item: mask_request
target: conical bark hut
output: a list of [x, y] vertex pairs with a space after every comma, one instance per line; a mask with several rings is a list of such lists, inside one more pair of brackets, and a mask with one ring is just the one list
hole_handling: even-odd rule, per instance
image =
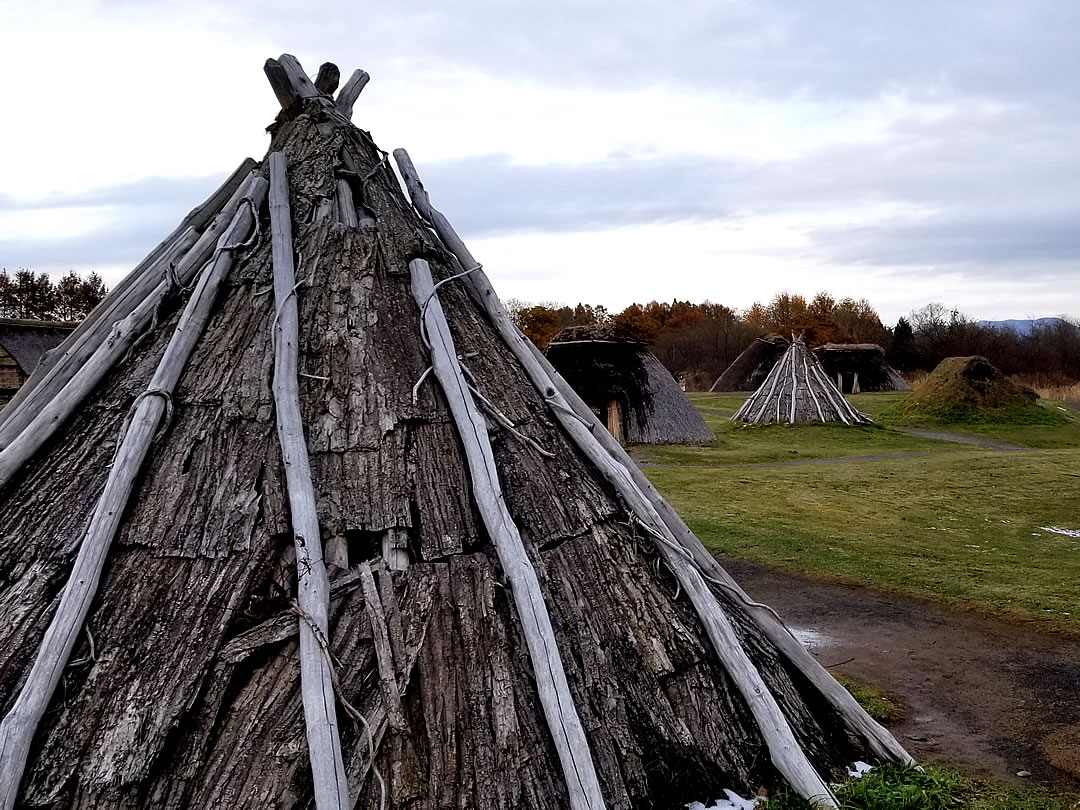
[[762, 384], [744, 403], [732, 417], [732, 421], [761, 424], [809, 422], [840, 422], [853, 425], [871, 423], [871, 419], [851, 406], [823, 369], [819, 360], [807, 347], [802, 338], [794, 338], [783, 356], [774, 366]]
[[122, 283], [40, 371], [0, 428], [0, 803], [4, 808], [678, 807], [687, 801], [784, 784], [831, 807], [828, 785], [855, 759], [909, 761], [906, 754], [806, 652], [771, 611], [749, 599], [695, 538], [549, 364], [513, 326], [478, 263], [427, 197], [406, 154], [394, 153], [412, 198], [405, 198], [386, 155], [349, 118], [367, 76], [358, 70], [334, 99], [338, 69], [325, 64], [313, 83], [288, 54], [265, 65], [281, 106], [266, 161], [244, 165]]

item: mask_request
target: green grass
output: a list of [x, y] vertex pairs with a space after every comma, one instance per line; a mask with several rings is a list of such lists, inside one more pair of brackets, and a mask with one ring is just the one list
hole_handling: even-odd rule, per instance
[[922, 414], [906, 411], [903, 406], [904, 395], [886, 394], [868, 394], [851, 397], [853, 404], [868, 413], [885, 428], [915, 427], [946, 430], [952, 432], [989, 438], [1028, 447], [1049, 449], [1080, 448], [1080, 412], [1066, 408], [1059, 400], [1040, 400], [1035, 408], [998, 409], [988, 416], [973, 420], [968, 417], [959, 422], [947, 419], [937, 421]]
[[[906, 394], [864, 394], [852, 398], [858, 408], [882, 419], [881, 427], [781, 426], [741, 429], [715, 416], [719, 439], [711, 446], [648, 448], [646, 460], [681, 466], [644, 468], [645, 472], [713, 552], [749, 560], [801, 574], [858, 582], [1025, 618], [1035, 617], [1074, 630], [1080, 627], [1080, 538], [1046, 532], [1042, 527], [1080, 528], [1080, 449], [1080, 428], [1074, 419], [1041, 436], [1040, 443], [1065, 449], [999, 452], [898, 434], [888, 416]], [[924, 456], [832, 464], [742, 467], [724, 465], [887, 454], [899, 452], [933, 452]], [[701, 409], [731, 410], [742, 397], [698, 394], [691, 397]], [[995, 438], [1024, 445], [1037, 425], [1000, 426]]]
[[959, 445], [911, 436], [876, 425], [855, 427], [838, 424], [813, 424], [760, 426], [732, 423], [725, 414], [734, 413], [745, 398], [739, 395], [690, 394], [690, 398], [699, 407], [705, 420], [717, 435], [716, 441], [706, 446], [640, 446], [635, 448], [635, 455], [643, 461], [656, 464], [709, 465], [766, 463], [913, 452], [948, 452], [962, 449]]
[[[923, 769], [908, 766], [889, 765], [876, 768], [859, 779], [852, 779], [837, 788], [836, 793], [842, 810], [1074, 810], [1078, 807], [1077, 798], [1038, 790], [1019, 790], [968, 779], [949, 769], [930, 767]], [[811, 810], [811, 805], [804, 800], [788, 795], [777, 795], [762, 806], [763, 810]]]
[[996, 611], [1025, 613], [1076, 624], [1080, 617], [1072, 614], [1080, 600], [1080, 539], [1045, 532], [1043, 526], [1080, 528], [1080, 451], [1036, 452], [962, 451], [922, 457], [798, 467], [697, 468], [647, 468], [646, 473], [712, 552], [751, 560], [799, 573], [837, 577], [951, 601], [979, 604]]
[[875, 720], [883, 724], [888, 724], [898, 719], [901, 713], [898, 705], [882, 691], [873, 685], [860, 681], [838, 672], [830, 670], [830, 674], [850, 693], [864, 710]]
[[[731, 423], [727, 417], [736, 411], [745, 399], [743, 394], [692, 393], [688, 395], [718, 436], [718, 449], [735, 451], [724, 455], [737, 459], [739, 451], [751, 451], [754, 461], [772, 451], [766, 461], [783, 460], [772, 445], [785, 445], [799, 453], [798, 458], [819, 458], [866, 454], [860, 451], [873, 447], [887, 448], [875, 452], [887, 453], [936, 449], [948, 449], [948, 445], [912, 438], [896, 431], [906, 427], [935, 429], [966, 435], [989, 438], [1028, 447], [1053, 449], [1080, 448], [1080, 412], [1066, 408], [1059, 400], [1039, 400], [1038, 407], [1045, 417], [1033, 419], [1030, 412], [1019, 413], [1014, 420], [1002, 422], [941, 422], [906, 412], [903, 406], [910, 392], [882, 392], [848, 395], [851, 404], [874, 419], [876, 425], [854, 429], [841, 425], [758, 426], [744, 427]], [[794, 436], [783, 431], [805, 431], [808, 437]], [[837, 456], [815, 454], [839, 451]], [[770, 430], [778, 431], [776, 437], [767, 436]], [[756, 434], [763, 438], [750, 440]]]

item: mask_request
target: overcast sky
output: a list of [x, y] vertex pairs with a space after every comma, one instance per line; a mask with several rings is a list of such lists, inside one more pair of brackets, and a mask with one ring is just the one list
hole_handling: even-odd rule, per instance
[[1080, 4], [1056, 0], [832, 2], [513, 0], [434, 0], [430, 2], [204, 2], [0, 0], [0, 67], [8, 89], [0, 134], [0, 267], [98, 271], [113, 285], [245, 156], [262, 157], [277, 104], [260, 68], [266, 57], [293, 52], [313, 74], [323, 60], [372, 74], [353, 117], [385, 149], [408, 147], [434, 200], [465, 237], [505, 298], [602, 303], [615, 310], [635, 300], [707, 299], [742, 308], [785, 289], [811, 296], [818, 290], [870, 299], [887, 322], [934, 299], [984, 319], [1080, 313]]

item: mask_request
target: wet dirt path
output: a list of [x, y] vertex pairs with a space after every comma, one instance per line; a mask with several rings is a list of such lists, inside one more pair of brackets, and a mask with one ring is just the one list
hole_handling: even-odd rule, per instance
[[891, 726], [901, 743], [919, 760], [952, 764], [969, 774], [1017, 784], [1034, 781], [1080, 792], [1080, 636], [1051, 632], [1033, 622], [1012, 622], [864, 587], [818, 582], [775, 572], [745, 561], [720, 560], [752, 597], [774, 607], [823, 665], [884, 690], [903, 706], [903, 717]]

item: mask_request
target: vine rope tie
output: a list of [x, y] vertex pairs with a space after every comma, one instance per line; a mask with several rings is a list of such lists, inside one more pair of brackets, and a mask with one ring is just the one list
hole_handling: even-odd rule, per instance
[[361, 184], [365, 186], [369, 180], [373, 178], [383, 165], [388, 163], [389, 153], [381, 149], [377, 150], [383, 155], [370, 172], [360, 179]]
[[245, 249], [254, 245], [262, 237], [262, 231], [258, 213], [258, 209], [251, 197], [245, 196], [240, 200], [240, 205], [246, 205], [250, 208], [254, 226], [252, 232], [247, 239], [241, 241], [230, 245], [221, 246], [215, 251], [215, 255], [221, 252]]
[[431, 301], [441, 287], [452, 281], [460, 279], [482, 269], [482, 264], [478, 263], [473, 267], [452, 275], [434, 284], [431, 291], [425, 300], [420, 313], [420, 333], [423, 341], [426, 347], [430, 351], [432, 347], [426, 330], [425, 321], [426, 312]]
[[[548, 458], [556, 458], [555, 454], [547, 450], [535, 440], [521, 432], [514, 423], [471, 383], [477, 383], [475, 376], [458, 357], [459, 365], [472, 382], [466, 382], [466, 386], [490, 415], [504, 428], [521, 442], [532, 447], [542, 456]], [[483, 265], [478, 262], [475, 266], [450, 276], [436, 283], [426, 298], [421, 308], [419, 330], [424, 343], [429, 352], [432, 348], [425, 324], [426, 311], [440, 288], [448, 283], [465, 277], [482, 269]], [[412, 388], [412, 400], [414, 405], [418, 403], [419, 390], [432, 371], [434, 366], [428, 366]], [[575, 418], [581, 419], [575, 414]]]
[[123, 443], [138, 406], [143, 399], [153, 396], [161, 397], [165, 403], [165, 413], [161, 424], [156, 431], [152, 440], [155, 444], [172, 424], [174, 413], [174, 406], [171, 393], [167, 390], [156, 388], [149, 388], [136, 396], [129, 408], [122, 423], [110, 466], [114, 463]]
[[[283, 307], [290, 297], [295, 296], [297, 289], [302, 285], [311, 281], [313, 277], [313, 274], [298, 280], [278, 304], [275, 311], [275, 315], [272, 323], [270, 332], [271, 334], [272, 348], [276, 350], [276, 329]], [[302, 258], [302, 254], [298, 254], [298, 267], [303, 267], [299, 262]]]
[[126, 353], [122, 362], [126, 362], [149, 335], [156, 331], [160, 324], [160, 317], [168, 300], [178, 294], [190, 291], [195, 285], [198, 279], [208, 267], [212, 265], [220, 254], [227, 251], [232, 252], [250, 247], [262, 236], [257, 207], [249, 196], [245, 196], [238, 202], [238, 208], [246, 204], [250, 208], [254, 225], [253, 230], [247, 239], [230, 245], [216, 247], [210, 258], [193, 276], [191, 281], [185, 286], [177, 274], [175, 263], [170, 262], [165, 266], [163, 280], [166, 286], [160, 301], [154, 310], [150, 326], [133, 343]]
[[636, 515], [631, 515], [632, 520], [649, 534], [682, 556], [697, 572], [703, 579], [715, 585], [745, 606], [766, 610], [777, 620], [792, 637], [798, 640], [784, 622], [776, 611], [768, 605], [754, 601], [738, 589], [725, 582], [716, 579], [703, 571], [693, 557], [690, 552], [677, 543], [672, 543], [664, 535], [647, 524]]

